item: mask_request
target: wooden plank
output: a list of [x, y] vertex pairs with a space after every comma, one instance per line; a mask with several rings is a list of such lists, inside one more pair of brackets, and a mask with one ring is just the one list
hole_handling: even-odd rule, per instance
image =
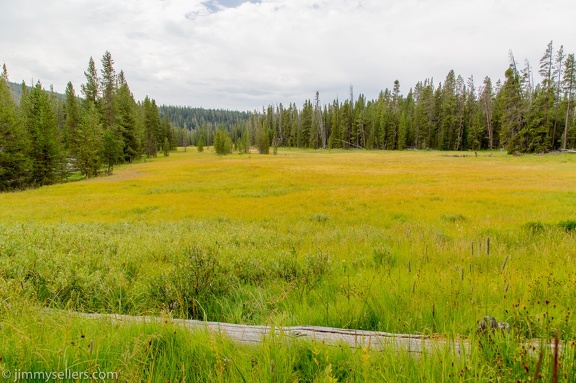
[[[458, 356], [468, 355], [472, 344], [466, 339], [459, 339], [451, 340], [419, 334], [398, 334], [383, 332], [335, 328], [316, 326], [302, 326], [276, 327], [264, 325], [250, 325], [179, 319], [150, 316], [135, 316], [111, 314], [84, 313], [69, 311], [66, 314], [89, 319], [104, 319], [124, 323], [170, 323], [191, 330], [207, 330], [228, 337], [232, 340], [244, 344], [256, 344], [273, 334], [282, 335], [290, 339], [301, 339], [331, 345], [346, 344], [354, 348], [369, 348], [373, 350], [393, 350], [407, 352], [412, 355], [418, 356], [424, 352], [447, 350], [454, 352]], [[535, 339], [524, 343], [528, 350], [535, 352], [539, 349], [541, 341]], [[553, 351], [555, 346], [552, 342], [545, 345]], [[560, 342], [559, 351], [564, 350], [564, 342]], [[49, 310], [51, 312], [62, 312], [59, 310]]]
[[376, 350], [388, 349], [403, 350], [413, 353], [420, 354], [424, 350], [431, 351], [449, 348], [460, 355], [466, 347], [461, 347], [467, 345], [467, 341], [451, 341], [418, 334], [398, 334], [382, 332], [361, 330], [354, 330], [314, 326], [302, 326], [276, 327], [264, 325], [249, 325], [167, 318], [150, 316], [133, 316], [114, 314], [104, 314], [69, 312], [66, 314], [89, 319], [106, 319], [123, 323], [157, 323], [168, 322], [192, 330], [208, 330], [228, 337], [234, 341], [244, 344], [257, 344], [274, 332], [277, 336], [281, 334], [290, 339], [303, 339], [330, 345], [345, 344], [355, 348], [368, 348]]

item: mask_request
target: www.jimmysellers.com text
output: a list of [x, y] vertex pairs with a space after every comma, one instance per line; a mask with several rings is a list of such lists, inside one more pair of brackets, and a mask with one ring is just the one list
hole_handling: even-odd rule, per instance
[[2, 371], [2, 378], [9, 381], [13, 382], [28, 381], [32, 380], [37, 381], [41, 380], [47, 382], [59, 380], [60, 381], [65, 381], [92, 380], [102, 382], [118, 380], [119, 376], [119, 372], [115, 372], [97, 371], [93, 372], [83, 371], [72, 371], [68, 369], [63, 371], [24, 371], [17, 369], [13, 370], [6, 370]]

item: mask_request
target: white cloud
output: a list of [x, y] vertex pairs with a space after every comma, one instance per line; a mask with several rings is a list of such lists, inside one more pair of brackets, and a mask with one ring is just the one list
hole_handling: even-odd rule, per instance
[[6, 62], [12, 81], [41, 79], [44, 85], [54, 84], [55, 89], [63, 91], [67, 82], [72, 80], [77, 90], [84, 81], [83, 73], [91, 56], [98, 62], [107, 49], [112, 53], [117, 71], [124, 69], [129, 84], [138, 99], [148, 94], [160, 103], [249, 110], [273, 103], [301, 103], [319, 90], [322, 101], [329, 102], [337, 96], [347, 97], [349, 85], [372, 98], [398, 78], [404, 94], [418, 81], [431, 77], [437, 82], [442, 81], [450, 69], [466, 78], [473, 74], [478, 85], [486, 74], [495, 80], [501, 78], [508, 63], [508, 49], [513, 50], [519, 63], [527, 57], [535, 68], [549, 41], [554, 40], [556, 45], [564, 44], [567, 52], [574, 52], [576, 44], [571, 21], [576, 5], [570, 0], [553, 0], [546, 2], [511, 0], [429, 1], [419, 0], [267, 0], [248, 2], [240, 0], [72, 0], [18, 1], [0, 0], [0, 35], [0, 62]]

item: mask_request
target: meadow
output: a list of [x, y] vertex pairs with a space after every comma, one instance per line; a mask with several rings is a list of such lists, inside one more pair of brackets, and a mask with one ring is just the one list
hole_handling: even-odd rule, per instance
[[[500, 152], [463, 153], [428, 151], [391, 152], [279, 150], [277, 155], [235, 154], [222, 157], [188, 148], [163, 157], [118, 167], [112, 176], [0, 195], [0, 370], [98, 369], [121, 372], [119, 381], [490, 381], [528, 381], [540, 378], [571, 382], [576, 379], [576, 315], [576, 155], [571, 154], [510, 156]], [[473, 348], [470, 358], [459, 358], [446, 352], [415, 359], [404, 353], [358, 350], [270, 338], [257, 347], [240, 346], [214, 334], [185, 332], [170, 325], [125, 325], [75, 318], [64, 310], [188, 318], [245, 324], [312, 325], [403, 333], [429, 334], [446, 339], [466, 338], [478, 341], [477, 324], [486, 314], [511, 324], [510, 333], [491, 337], [489, 346]], [[546, 350], [529, 354], [521, 344], [525, 339], [562, 339], [566, 346], [559, 362]], [[44, 307], [60, 310], [46, 313]]]

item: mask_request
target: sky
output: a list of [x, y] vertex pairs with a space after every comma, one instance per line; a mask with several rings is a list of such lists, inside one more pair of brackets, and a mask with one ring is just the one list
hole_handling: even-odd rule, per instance
[[443, 81], [450, 70], [466, 79], [472, 75], [477, 89], [487, 75], [494, 81], [504, 78], [511, 49], [520, 67], [528, 60], [539, 82], [538, 66], [548, 43], [552, 40], [556, 51], [562, 44], [566, 53], [576, 53], [576, 0], [226, 0], [0, 0], [0, 64], [6, 64], [10, 81], [32, 83], [40, 80], [44, 87], [63, 93], [69, 80], [79, 94], [91, 56], [100, 70], [102, 57], [107, 50], [111, 53], [116, 71], [122, 70], [136, 99], [153, 98], [159, 104], [248, 111], [259, 110], [269, 105], [294, 103], [300, 107], [318, 91], [322, 103], [347, 99], [352, 85], [355, 96], [362, 93], [369, 99], [376, 99], [380, 91], [392, 87], [395, 80], [399, 80], [401, 93], [405, 95], [417, 82], [433, 78], [435, 85]]

